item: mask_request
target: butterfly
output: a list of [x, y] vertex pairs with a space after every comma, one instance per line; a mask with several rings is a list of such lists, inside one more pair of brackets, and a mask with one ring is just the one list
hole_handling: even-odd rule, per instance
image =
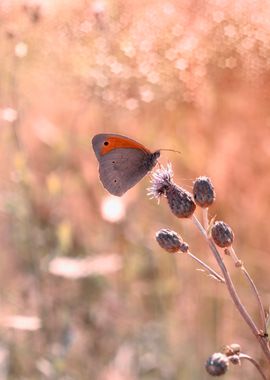
[[154, 168], [160, 155], [160, 149], [152, 153], [152, 152], [141, 144], [125, 136], [107, 133], [109, 134], [98, 134], [93, 137], [92, 142], [93, 149], [99, 163], [99, 173], [100, 179], [105, 189], [113, 195], [121, 196], [136, 184], [150, 171]]

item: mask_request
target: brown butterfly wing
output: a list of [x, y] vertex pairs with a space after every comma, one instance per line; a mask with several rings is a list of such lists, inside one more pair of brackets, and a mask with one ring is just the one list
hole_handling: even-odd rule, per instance
[[125, 149], [119, 148], [112, 151], [103, 156], [100, 156], [99, 163], [100, 163], [99, 172], [101, 181], [104, 187], [113, 195], [120, 196], [142, 179], [153, 166], [149, 167], [149, 157], [152, 155], [138, 149]]

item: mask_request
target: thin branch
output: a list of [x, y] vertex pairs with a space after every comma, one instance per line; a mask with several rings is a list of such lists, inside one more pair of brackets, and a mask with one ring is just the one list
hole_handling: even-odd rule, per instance
[[262, 303], [261, 298], [254, 282], [247, 271], [243, 265], [241, 268], [241, 269], [248, 281], [253, 290], [257, 300], [259, 308], [261, 319], [262, 324], [263, 326], [262, 330], [266, 335], [267, 333], [267, 328], [265, 315], [264, 308]]
[[269, 380], [263, 372], [261, 368], [261, 367], [257, 361], [248, 355], [244, 354], [239, 354], [239, 358], [242, 359], [244, 359], [250, 361], [256, 368], [261, 375], [264, 380]]
[[267, 332], [266, 319], [263, 304], [260, 296], [256, 286], [254, 282], [246, 269], [237, 256], [234, 249], [231, 247], [228, 249], [231, 255], [235, 262], [235, 264], [240, 263], [242, 264], [239, 267], [242, 271], [250, 285], [255, 295], [258, 304], [259, 310], [262, 326], [262, 330], [265, 335]]
[[217, 280], [222, 283], [225, 283], [225, 281], [223, 277], [221, 276], [214, 270], [201, 260], [190, 252], [189, 250], [187, 253], [191, 258], [197, 262], [204, 268]]

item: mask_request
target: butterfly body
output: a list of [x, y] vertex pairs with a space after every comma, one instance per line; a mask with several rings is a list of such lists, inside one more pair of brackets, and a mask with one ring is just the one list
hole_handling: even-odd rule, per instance
[[112, 194], [117, 196], [121, 196], [138, 182], [155, 166], [160, 155], [160, 151], [153, 152], [153, 153], [141, 144], [124, 136], [116, 134], [99, 134], [93, 137], [92, 143], [93, 149], [99, 162], [99, 171], [100, 179], [104, 187]]

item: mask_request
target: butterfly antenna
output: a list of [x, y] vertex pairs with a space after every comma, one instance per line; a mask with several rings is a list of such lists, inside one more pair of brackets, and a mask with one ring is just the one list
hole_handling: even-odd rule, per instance
[[161, 151], [169, 151], [174, 152], [179, 154], [183, 154], [181, 152], [176, 150], [170, 149], [158, 149]]

